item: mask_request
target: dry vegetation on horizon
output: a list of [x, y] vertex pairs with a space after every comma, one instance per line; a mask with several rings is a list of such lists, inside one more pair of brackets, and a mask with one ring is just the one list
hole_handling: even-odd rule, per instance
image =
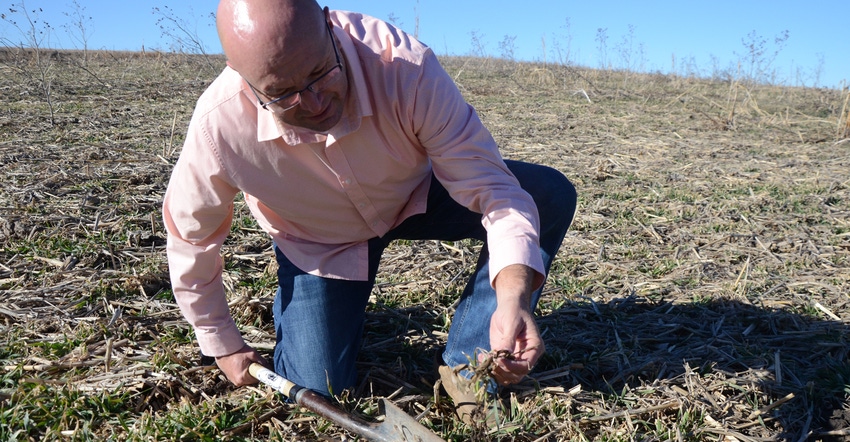
[[[368, 417], [378, 416], [377, 397], [388, 397], [446, 440], [714, 440], [718, 441], [835, 440], [850, 436], [850, 135], [850, 91], [757, 85], [450, 56], [441, 60], [509, 158], [544, 163], [562, 170], [575, 183], [580, 195], [578, 215], [555, 262], [538, 312], [548, 351], [529, 380], [505, 392], [514, 413], [507, 425], [493, 432], [461, 425], [437, 390], [434, 362], [444, 341], [454, 303], [473, 264], [477, 243], [399, 242], [387, 251], [370, 308], [360, 360], [361, 384], [340, 400], [344, 407]], [[159, 205], [196, 99], [213, 78], [207, 62], [223, 65], [221, 59], [172, 54], [90, 52], [85, 66], [72, 51], [49, 58], [49, 77], [26, 53], [13, 49], [0, 52], [0, 165], [4, 182], [0, 205], [0, 440], [351, 440], [333, 425], [283, 401], [263, 387], [233, 388], [215, 368], [201, 366], [191, 330], [181, 318], [169, 289]], [[267, 353], [274, 341], [270, 311], [275, 281], [272, 245], [239, 203], [225, 253], [231, 309], [247, 339]]]

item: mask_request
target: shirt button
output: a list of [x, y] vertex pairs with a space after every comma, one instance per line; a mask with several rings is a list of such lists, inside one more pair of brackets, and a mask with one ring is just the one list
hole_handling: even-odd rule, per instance
[[344, 185], [350, 185], [352, 181], [350, 178], [344, 178], [342, 182], [343, 182]]
[[366, 206], [365, 203], [359, 203], [358, 206], [358, 208], [362, 208], [361, 209], [365, 207]]

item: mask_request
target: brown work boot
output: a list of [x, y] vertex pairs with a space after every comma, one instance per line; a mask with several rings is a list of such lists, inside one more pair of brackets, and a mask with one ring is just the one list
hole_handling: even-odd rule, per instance
[[[498, 397], [485, 391], [486, 385], [469, 379], [458, 373], [465, 367], [461, 365], [453, 368], [441, 364], [438, 369], [443, 387], [448, 395], [452, 398], [456, 413], [464, 423], [471, 426], [478, 425], [484, 425], [488, 428], [495, 428], [506, 418], [505, 408]], [[479, 396], [483, 398], [482, 402], [477, 401]]]

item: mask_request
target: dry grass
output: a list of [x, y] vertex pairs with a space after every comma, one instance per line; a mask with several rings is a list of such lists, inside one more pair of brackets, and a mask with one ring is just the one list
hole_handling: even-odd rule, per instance
[[[476, 243], [400, 242], [387, 251], [368, 316], [358, 388], [341, 398], [342, 406], [369, 417], [377, 414], [375, 397], [386, 396], [448, 440], [818, 440], [848, 436], [850, 281], [850, 143], [846, 143], [846, 91], [738, 85], [659, 75], [596, 71], [579, 68], [448, 58], [444, 65], [494, 134], [506, 157], [549, 164], [569, 175], [580, 192], [580, 211], [555, 263], [539, 311], [548, 351], [530, 380], [505, 392], [514, 410], [511, 422], [494, 433], [460, 424], [434, 388], [437, 378], [433, 364], [443, 343], [454, 303], [476, 256]], [[61, 56], [53, 85], [57, 125], [52, 125], [34, 84], [20, 73], [28, 61], [18, 52], [0, 56], [0, 164], [5, 181], [0, 199], [0, 438], [15, 440], [338, 440], [348, 437], [329, 424], [259, 388], [232, 388], [215, 368], [200, 366], [191, 332], [178, 314], [168, 287], [159, 204], [195, 100], [210, 79], [201, 73], [204, 62], [180, 55], [100, 53], [89, 59], [87, 73]], [[247, 338], [266, 352], [273, 344], [270, 308], [275, 280], [269, 241], [240, 206], [225, 252], [232, 310]]]

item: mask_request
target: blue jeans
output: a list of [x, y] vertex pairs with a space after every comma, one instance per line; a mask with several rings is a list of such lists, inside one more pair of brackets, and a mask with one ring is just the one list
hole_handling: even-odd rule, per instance
[[[470, 277], [452, 320], [443, 360], [449, 366], [467, 363], [477, 349], [490, 350], [489, 331], [490, 318], [496, 307], [495, 292], [490, 284], [486, 232], [481, 223], [481, 214], [473, 212], [456, 203], [436, 179], [432, 179], [426, 213], [412, 216], [384, 236], [369, 241], [369, 278], [366, 282], [323, 278], [307, 274], [296, 267], [275, 246], [279, 284], [273, 308], [277, 341], [274, 354], [275, 370], [292, 381], [325, 394], [336, 394], [355, 385], [357, 374], [355, 364], [361, 341], [367, 303], [372, 290], [383, 250], [395, 239], [453, 241], [470, 238], [485, 241], [474, 272]], [[541, 225], [540, 240], [541, 252], [547, 271], [563, 239], [575, 213], [577, 198], [573, 185], [558, 171], [549, 167], [513, 161], [505, 162], [537, 204]], [[543, 287], [533, 294], [531, 309], [535, 308]]]

